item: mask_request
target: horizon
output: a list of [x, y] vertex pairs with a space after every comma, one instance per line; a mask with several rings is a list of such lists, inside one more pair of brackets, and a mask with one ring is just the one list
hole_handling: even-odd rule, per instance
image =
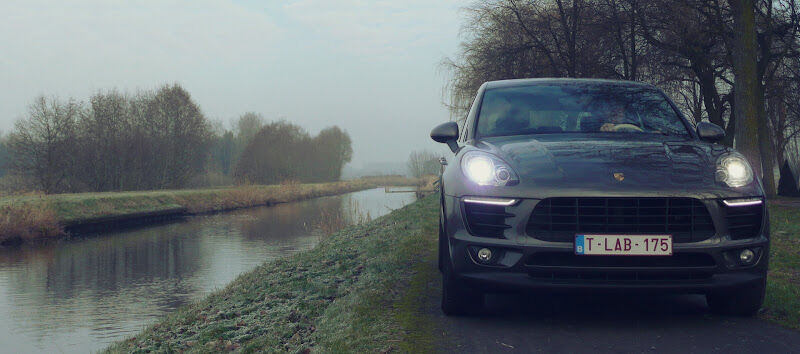
[[[254, 1], [148, 1], [132, 4], [110, 4], [97, 0], [84, 0], [76, 4], [51, 4], [44, 1], [14, 1], [1, 4], [0, 45], [8, 49], [1, 60], [0, 131], [11, 132], [14, 122], [24, 117], [30, 104], [39, 95], [86, 102], [92, 94], [114, 90], [127, 94], [175, 83], [184, 86], [209, 120], [220, 121], [229, 129], [232, 121], [247, 112], [261, 113], [266, 121], [288, 120], [314, 134], [334, 124], [351, 134], [354, 152], [351, 167], [390, 161], [405, 162], [413, 148], [435, 150], [439, 147], [427, 137], [428, 129], [451, 117], [442, 102], [445, 77], [439, 66], [444, 58], [455, 55], [459, 39], [461, 1], [452, 0], [431, 4], [425, 1], [387, 2], [341, 1], [334, 3], [315, 0], [258, 3]], [[392, 143], [388, 143], [385, 136], [375, 131], [392, 133]]]

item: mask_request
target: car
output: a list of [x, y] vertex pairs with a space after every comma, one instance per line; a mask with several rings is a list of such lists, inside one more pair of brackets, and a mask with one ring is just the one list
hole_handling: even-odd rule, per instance
[[752, 315], [758, 311], [764, 300], [770, 243], [766, 200], [761, 182], [743, 155], [721, 143], [726, 131], [710, 122], [690, 123], [662, 90], [646, 83], [592, 79], [521, 79], [486, 82], [480, 87], [466, 117], [459, 122], [445, 122], [432, 130], [431, 139], [448, 145], [453, 154], [442, 160], [439, 238], [439, 268], [442, 274], [442, 311], [448, 316], [480, 312], [485, 293], [523, 290], [534, 295], [540, 292], [630, 292], [640, 294], [685, 293], [704, 294], [712, 312], [734, 315]]

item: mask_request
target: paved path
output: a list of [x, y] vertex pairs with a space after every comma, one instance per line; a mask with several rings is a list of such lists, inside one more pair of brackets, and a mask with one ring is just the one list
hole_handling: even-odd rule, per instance
[[491, 295], [487, 297], [487, 313], [479, 316], [463, 317], [445, 317], [439, 309], [439, 281], [429, 283], [430, 295], [427, 305], [428, 313], [440, 327], [442, 339], [442, 350], [446, 352], [566, 352], [575, 353], [602, 352], [625, 353], [660, 352], [677, 353], [800, 353], [800, 333], [756, 318], [721, 317], [709, 313], [703, 296], [691, 295], [654, 296], [564, 295], [556, 296], [552, 295], [535, 299], [522, 295]]

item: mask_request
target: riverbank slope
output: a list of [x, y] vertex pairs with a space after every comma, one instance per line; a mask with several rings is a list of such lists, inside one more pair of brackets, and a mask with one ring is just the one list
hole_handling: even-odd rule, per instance
[[277, 185], [253, 185], [217, 188], [126, 192], [88, 193], [48, 195], [25, 195], [0, 198], [0, 244], [21, 243], [62, 236], [65, 229], [98, 223], [122, 221], [129, 219], [174, 215], [206, 213], [282, 203], [340, 194], [384, 186], [416, 186], [421, 180], [395, 176], [383, 177], [373, 177], [337, 182], [309, 184], [289, 183]]
[[112, 346], [110, 352], [147, 351], [198, 351], [215, 352], [224, 350], [301, 352], [307, 349], [323, 352], [381, 352], [396, 350], [407, 352], [430, 351], [434, 346], [435, 330], [418, 314], [421, 297], [428, 297], [427, 292], [414, 290], [424, 285], [415, 281], [436, 277], [435, 259], [437, 220], [436, 195], [432, 195], [376, 220], [347, 228], [328, 237], [312, 250], [265, 264], [241, 276], [224, 289], [195, 304], [179, 310], [135, 337]]

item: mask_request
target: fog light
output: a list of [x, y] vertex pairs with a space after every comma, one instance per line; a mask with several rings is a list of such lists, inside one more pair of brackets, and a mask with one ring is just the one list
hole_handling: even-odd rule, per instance
[[492, 254], [491, 250], [487, 248], [483, 248], [478, 251], [477, 256], [479, 261], [484, 262], [488, 262], [491, 260]]
[[748, 249], [742, 250], [739, 256], [740, 262], [744, 264], [751, 264], [755, 259], [755, 254], [752, 250]]

